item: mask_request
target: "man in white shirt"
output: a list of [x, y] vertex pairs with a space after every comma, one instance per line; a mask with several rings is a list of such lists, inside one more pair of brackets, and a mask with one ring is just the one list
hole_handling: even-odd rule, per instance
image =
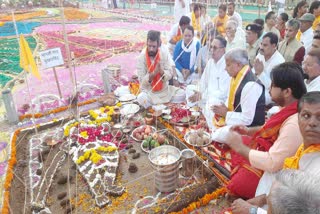
[[214, 119], [214, 123], [216, 127], [221, 127], [227, 125], [233, 125], [240, 124], [248, 126], [254, 126], [263, 125], [265, 121], [265, 117], [264, 115], [265, 107], [264, 86], [255, 77], [250, 68], [248, 60], [248, 54], [245, 49], [235, 48], [225, 54], [226, 65], [226, 69], [231, 78], [228, 97], [226, 103], [227, 104], [217, 104], [212, 106], [212, 109], [215, 114]]
[[211, 44], [213, 41], [216, 35], [216, 33], [214, 29], [212, 29], [207, 33], [208, 37], [207, 41], [208, 40], [205, 45], [201, 47], [197, 55], [195, 67], [195, 69], [198, 73], [200, 77], [201, 76], [207, 64], [207, 63], [211, 57], [210, 48]]
[[271, 103], [271, 98], [269, 92], [269, 91], [271, 84], [270, 74], [273, 67], [281, 63], [285, 62], [285, 58], [281, 55], [277, 49], [278, 41], [278, 37], [275, 33], [271, 32], [267, 32], [263, 37], [262, 41], [260, 45], [259, 53], [257, 56], [253, 65], [254, 70], [253, 71], [261, 82], [262, 82], [265, 87], [265, 95], [266, 103], [267, 105]]
[[188, 98], [190, 102], [200, 102], [200, 106], [208, 124], [209, 128], [213, 128], [213, 117], [214, 115], [210, 108], [214, 102], [218, 101], [223, 103], [226, 101], [229, 87], [230, 83], [230, 77], [225, 69], [226, 67], [224, 55], [226, 51], [226, 41], [222, 36], [217, 36], [212, 42], [210, 47], [211, 51], [211, 57], [201, 77], [199, 84], [200, 91], [196, 91], [195, 94]]
[[231, 2], [228, 3], [227, 8], [229, 18], [232, 17], [236, 18], [238, 22], [238, 26], [242, 28], [242, 18], [238, 12], [235, 12], [235, 3], [231, 1]]
[[311, 50], [305, 57], [305, 58], [302, 64], [305, 74], [307, 74], [308, 78], [305, 82], [307, 89], [308, 92], [313, 91], [320, 91], [320, 50]]
[[313, 32], [312, 25], [315, 18], [313, 14], [307, 13], [301, 17], [299, 18], [300, 24], [300, 33], [301, 31], [300, 42], [302, 43], [305, 48], [305, 55], [308, 53], [311, 47], [312, 42], [313, 38]]

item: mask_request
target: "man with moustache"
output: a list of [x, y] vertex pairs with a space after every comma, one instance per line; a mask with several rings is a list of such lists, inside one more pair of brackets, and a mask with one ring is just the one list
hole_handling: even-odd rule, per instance
[[213, 117], [214, 115], [210, 108], [212, 104], [216, 99], [223, 103], [226, 101], [229, 87], [230, 83], [230, 77], [225, 69], [226, 69], [225, 59], [226, 47], [227, 42], [222, 36], [216, 36], [212, 41], [210, 48], [210, 52], [211, 56], [205, 68], [200, 80], [199, 85], [200, 91], [196, 91], [192, 96], [190, 96], [188, 101], [193, 103], [198, 102], [200, 107], [202, 108], [202, 112], [206, 119], [209, 128], [213, 129]]
[[254, 62], [259, 50], [259, 48], [261, 41], [259, 38], [261, 37], [263, 28], [260, 25], [256, 24], [250, 24], [246, 26], [246, 38], [247, 48], [249, 59], [249, 63], [251, 67], [253, 66]]
[[278, 49], [284, 58], [286, 62], [294, 61], [301, 65], [302, 62], [305, 54], [305, 49], [301, 42], [299, 42], [296, 38], [296, 36], [300, 27], [300, 22], [296, 19], [291, 19], [286, 23], [285, 34], [285, 39], [279, 43], [279, 45]]
[[303, 69], [308, 78], [305, 82], [307, 89], [308, 92], [313, 91], [320, 91], [320, 49], [311, 49], [311, 50], [306, 56], [302, 64], [303, 65]]
[[173, 86], [168, 85], [168, 80], [172, 79], [171, 66], [169, 61], [170, 57], [168, 56], [169, 52], [164, 50], [160, 48], [161, 41], [160, 40], [160, 31], [149, 30], [147, 37], [147, 48], [142, 51], [138, 59], [137, 68], [137, 72], [140, 84], [140, 93], [137, 98], [139, 104], [146, 108], [152, 105], [170, 102], [176, 94], [184, 94], [183, 90]]
[[281, 54], [277, 49], [278, 41], [278, 37], [275, 33], [271, 32], [267, 32], [263, 37], [262, 41], [260, 45], [259, 54], [257, 55], [253, 65], [253, 71], [261, 82], [263, 83], [265, 87], [265, 91], [266, 105], [270, 104], [272, 102], [271, 99], [270, 95], [268, 92], [270, 88], [271, 84], [270, 74], [272, 69], [272, 68], [281, 63], [285, 62], [285, 60]]

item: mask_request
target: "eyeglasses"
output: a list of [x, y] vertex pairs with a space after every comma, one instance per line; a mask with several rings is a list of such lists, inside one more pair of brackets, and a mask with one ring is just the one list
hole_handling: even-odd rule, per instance
[[223, 47], [212, 46], [211, 48], [212, 50], [216, 50], [221, 48], [225, 48]]

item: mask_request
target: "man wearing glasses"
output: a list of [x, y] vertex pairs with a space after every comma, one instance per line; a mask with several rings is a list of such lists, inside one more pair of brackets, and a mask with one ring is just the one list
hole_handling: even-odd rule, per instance
[[230, 82], [230, 77], [225, 69], [226, 67], [224, 55], [225, 55], [227, 42], [222, 36], [217, 36], [212, 42], [210, 46], [211, 57], [208, 62], [201, 77], [199, 85], [201, 91], [195, 91], [195, 93], [190, 97], [188, 101], [193, 103], [199, 101], [202, 108], [202, 111], [206, 119], [207, 123], [210, 128], [213, 128], [213, 119], [214, 113], [210, 110], [210, 106], [214, 103], [220, 102], [224, 103], [226, 101]]

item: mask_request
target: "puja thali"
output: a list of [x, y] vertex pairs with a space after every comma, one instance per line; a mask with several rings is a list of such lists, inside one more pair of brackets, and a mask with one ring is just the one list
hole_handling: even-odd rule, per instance
[[199, 147], [205, 147], [211, 144], [210, 134], [208, 132], [202, 131], [201, 130], [201, 135], [199, 130], [192, 130], [188, 132], [187, 132], [184, 137], [185, 140], [189, 145]]

